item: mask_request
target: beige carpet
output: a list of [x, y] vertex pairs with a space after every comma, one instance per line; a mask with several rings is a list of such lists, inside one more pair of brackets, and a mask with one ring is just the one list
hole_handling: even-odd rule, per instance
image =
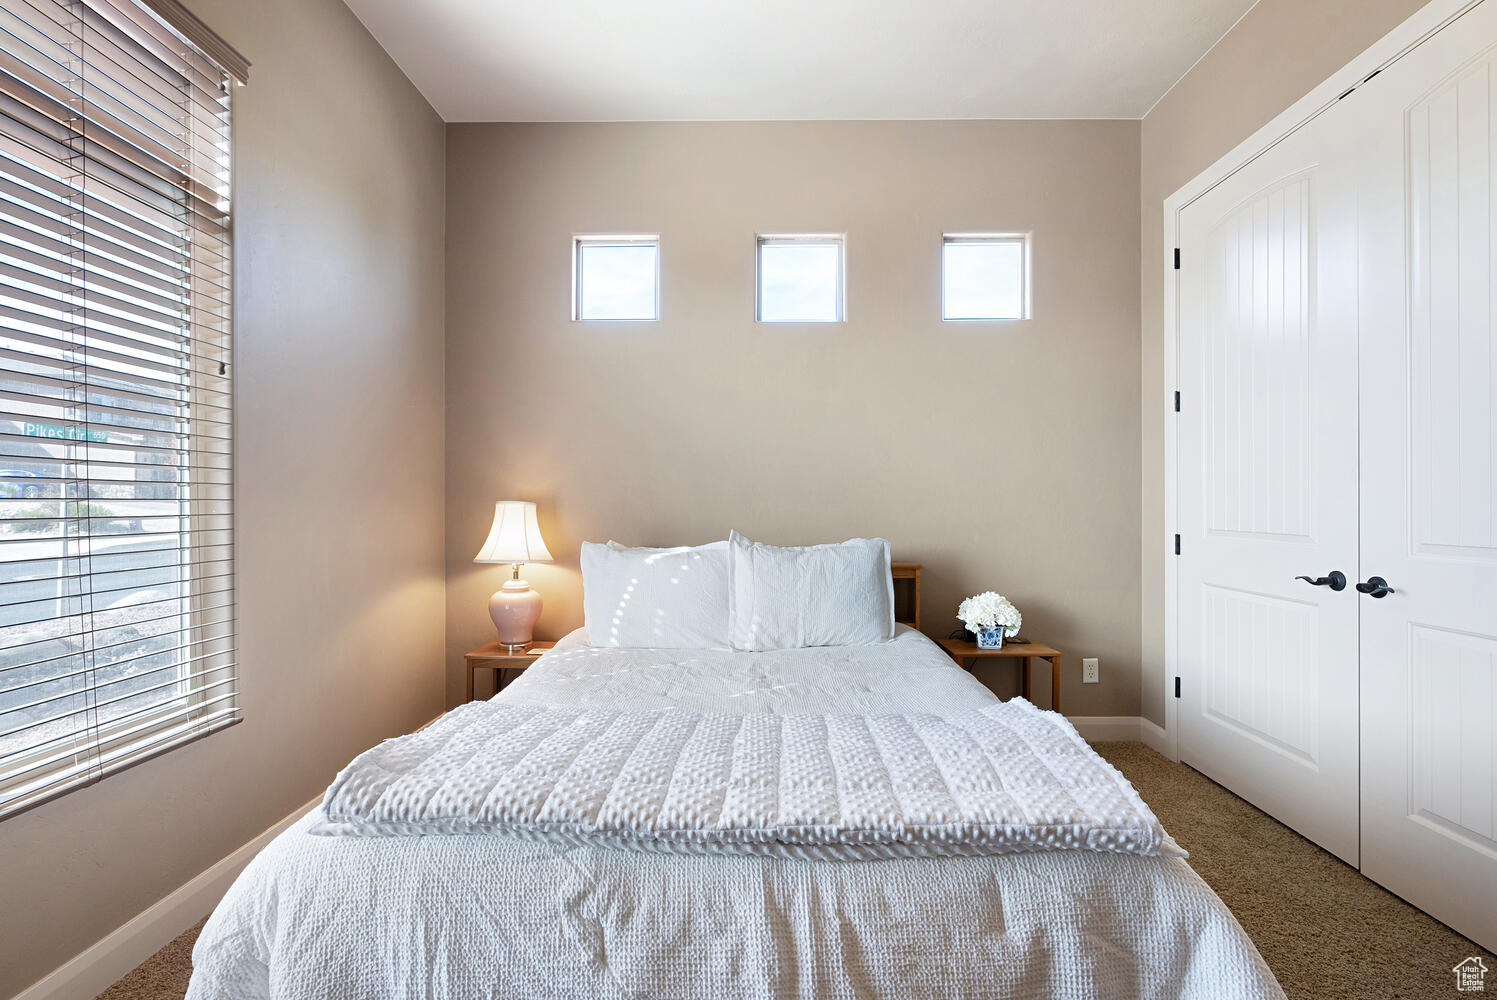
[[1191, 855], [1189, 862], [1228, 905], [1278, 978], [1290, 1000], [1384, 1000], [1457, 996], [1452, 968], [1467, 956], [1482, 955], [1493, 969], [1491, 954], [1362, 876], [1359, 872], [1188, 767], [1174, 763], [1138, 743], [1103, 743], [1095, 748], [1127, 776], [1167, 829]]
[[193, 945], [206, 919], [181, 934], [99, 996], [96, 1000], [181, 1000], [185, 995], [192, 970], [191, 953]]
[[[1191, 854], [1190, 862], [1231, 908], [1279, 979], [1291, 1000], [1384, 1000], [1456, 996], [1452, 967], [1470, 955], [1483, 955], [1488, 967], [1497, 969], [1494, 956], [1362, 877], [1359, 873], [1189, 768], [1173, 763], [1138, 743], [1103, 743], [1096, 748], [1131, 780], [1171, 833]], [[100, 996], [99, 1000], [181, 1000], [190, 975], [190, 951], [201, 925], [192, 927]], [[1488, 989], [1497, 992], [1497, 978]]]

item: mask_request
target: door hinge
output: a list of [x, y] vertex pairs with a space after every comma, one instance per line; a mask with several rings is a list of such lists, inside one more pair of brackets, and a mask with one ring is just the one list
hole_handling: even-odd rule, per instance
[[1349, 96], [1362, 86], [1367, 83], [1381, 72], [1381, 69], [1376, 69], [1361, 81], [1350, 88], [1339, 96], [1337, 100], [1342, 100]]
[[1174, 411], [1178, 413], [1181, 412], [1181, 394], [1179, 390], [1174, 391]]
[[1174, 248], [1173, 265], [1175, 270], [1179, 270], [1181, 267], [1181, 252], [1179, 247]]
[[1174, 697], [1178, 700], [1181, 696], [1181, 678], [1177, 675], [1174, 679]]
[[1174, 554], [1177, 556], [1181, 554], [1181, 535], [1177, 533], [1174, 536]]

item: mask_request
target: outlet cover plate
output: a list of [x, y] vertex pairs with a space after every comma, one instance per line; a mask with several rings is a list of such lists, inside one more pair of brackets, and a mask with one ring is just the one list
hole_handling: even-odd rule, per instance
[[1083, 683], [1099, 683], [1099, 665], [1098, 658], [1084, 658], [1082, 661], [1082, 679]]

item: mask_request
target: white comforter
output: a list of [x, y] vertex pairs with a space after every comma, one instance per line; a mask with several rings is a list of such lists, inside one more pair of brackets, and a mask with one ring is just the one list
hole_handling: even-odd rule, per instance
[[[319, 837], [308, 834], [315, 813], [279, 837], [242, 874], [208, 923], [195, 948], [190, 998], [524, 998], [1053, 997], [1282, 997], [1272, 976], [1226, 908], [1181, 858], [1060, 851], [1006, 856], [837, 862], [737, 856], [681, 856], [532, 841], [506, 836]], [[593, 650], [571, 637], [500, 695], [505, 705], [587, 705], [740, 714], [957, 713], [989, 705], [993, 697], [918, 633], [906, 631], [881, 646], [773, 652]]]
[[499, 834], [560, 843], [673, 853], [744, 854], [826, 860], [998, 855], [1064, 849], [1149, 855], [1180, 852], [1125, 778], [1086, 746], [1065, 719], [1018, 699], [952, 714], [736, 714], [481, 702], [460, 707], [421, 732], [387, 741], [359, 756], [329, 787], [315, 833], [334, 836], [399, 836], [433, 834]]

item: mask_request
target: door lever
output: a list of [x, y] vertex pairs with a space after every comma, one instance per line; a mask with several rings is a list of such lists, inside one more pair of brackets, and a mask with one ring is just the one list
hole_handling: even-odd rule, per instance
[[1379, 576], [1372, 576], [1365, 582], [1354, 585], [1357, 591], [1379, 600], [1389, 594], [1395, 593], [1394, 589], [1388, 586], [1386, 580]]
[[[1341, 571], [1333, 570], [1329, 575], [1317, 578], [1302, 575], [1294, 578], [1298, 580], [1303, 580], [1314, 586], [1329, 586], [1331, 590], [1338, 592], [1346, 588], [1347, 579]], [[1359, 590], [1361, 585], [1357, 585]]]

